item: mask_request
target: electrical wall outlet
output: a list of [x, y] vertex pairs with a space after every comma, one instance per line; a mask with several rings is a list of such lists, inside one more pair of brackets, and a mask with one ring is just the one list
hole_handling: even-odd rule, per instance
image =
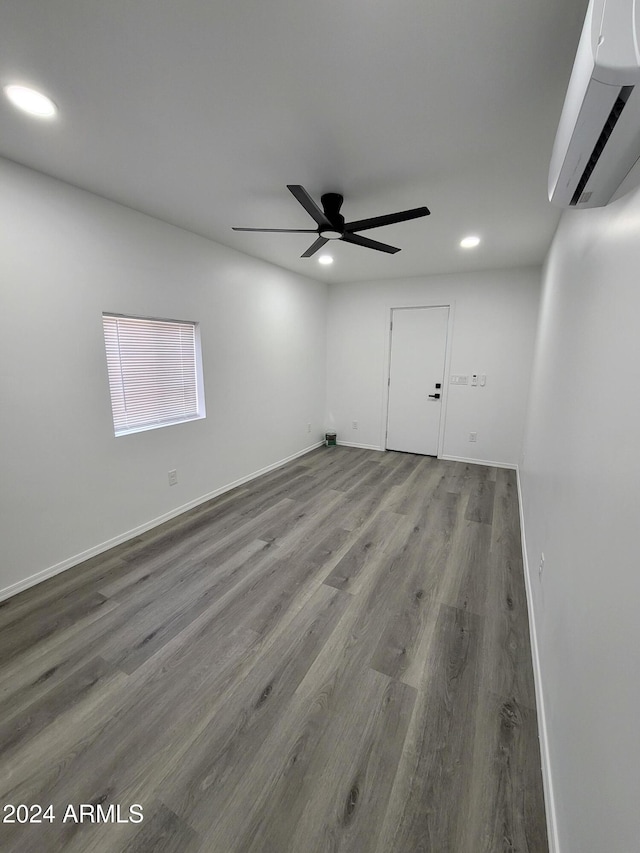
[[478, 436], [477, 432], [470, 432], [469, 435], [469, 442], [477, 442], [477, 436]]
[[169, 485], [172, 486], [177, 484], [178, 483], [178, 479], [177, 470], [174, 469], [168, 472], [168, 477]]
[[357, 420], [353, 420], [352, 423], [352, 428], [353, 430], [357, 430], [358, 428], [358, 422]]
[[308, 423], [307, 426], [307, 433], [311, 433], [311, 423]]
[[545, 557], [543, 552], [541, 552], [539, 564], [539, 576], [542, 576], [543, 570], [544, 569]]

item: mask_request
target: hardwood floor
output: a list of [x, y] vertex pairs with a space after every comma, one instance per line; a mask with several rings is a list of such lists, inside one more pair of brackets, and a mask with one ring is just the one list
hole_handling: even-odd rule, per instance
[[[547, 852], [546, 831], [514, 472], [405, 454], [325, 447], [0, 604], [0, 758], [2, 803], [53, 805], [54, 822], [0, 825], [0, 848], [6, 852], [313, 853], [318, 850], [357, 853], [493, 853], [497, 851]], [[144, 822], [91, 823], [89, 817], [118, 803], [123, 822], [132, 803], [143, 806]], [[68, 805], [92, 804], [83, 823], [63, 819]]]

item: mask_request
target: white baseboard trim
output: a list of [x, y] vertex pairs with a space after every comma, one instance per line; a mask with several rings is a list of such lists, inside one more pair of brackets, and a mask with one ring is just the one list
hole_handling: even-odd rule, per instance
[[[517, 464], [478, 459], [467, 458], [458, 456], [444, 454], [437, 458], [449, 461], [455, 461], [467, 463], [508, 469], [513, 470], [517, 470]], [[337, 444], [343, 446], [385, 452], [386, 450], [384, 447], [360, 443], [343, 441], [339, 440]]]
[[517, 470], [517, 464], [470, 458], [452, 455], [444, 454], [438, 458], [449, 461], [455, 461], [492, 467], [505, 468], [503, 469]]
[[560, 853], [556, 810], [549, 747], [548, 734], [540, 665], [540, 660], [530, 576], [527, 553], [522, 491], [519, 466], [515, 466], [516, 471], [524, 572], [534, 679], [543, 784], [549, 849], [549, 853]]
[[39, 583], [114, 547], [147, 531], [191, 509], [273, 470], [278, 468], [324, 445], [324, 441], [319, 441], [287, 457], [188, 502], [162, 515], [58, 563], [0, 590], [0, 601], [7, 599]]
[[338, 441], [337, 444], [341, 446], [353, 447], [354, 448], [365, 449], [383, 452], [386, 450], [382, 447], [378, 446], [359, 443], [342, 441]]

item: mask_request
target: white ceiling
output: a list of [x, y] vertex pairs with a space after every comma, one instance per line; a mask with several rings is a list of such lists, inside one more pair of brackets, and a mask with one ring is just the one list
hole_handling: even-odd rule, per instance
[[[548, 160], [588, 0], [322, 0], [2, 0], [0, 7], [0, 85], [21, 81], [47, 93], [59, 104], [59, 118], [49, 123], [20, 114], [0, 97], [0, 154], [9, 158], [267, 261], [323, 280], [350, 281], [541, 263], [560, 216], [545, 198]], [[366, 232], [364, 236], [398, 245], [403, 251], [391, 256], [341, 242], [329, 244], [336, 261], [329, 269], [299, 255], [313, 242], [313, 234], [236, 234], [230, 226], [312, 228], [316, 226], [287, 190], [285, 184], [301, 184], [317, 199], [326, 191], [342, 192], [347, 221], [425, 205], [432, 210], [430, 217]], [[484, 240], [478, 249], [465, 252], [457, 246], [461, 236], [477, 232]]]

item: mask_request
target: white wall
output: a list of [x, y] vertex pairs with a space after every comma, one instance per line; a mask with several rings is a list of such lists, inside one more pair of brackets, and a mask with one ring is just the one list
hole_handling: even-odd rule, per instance
[[[36, 574], [60, 564], [308, 447], [321, 438], [324, 416], [326, 286], [290, 273], [6, 161], [0, 161], [0, 539], [1, 543], [0, 595]], [[201, 324], [207, 419], [116, 438], [113, 433], [101, 320], [102, 311], [195, 320]], [[168, 487], [167, 471], [178, 469], [179, 485]]]
[[[547, 260], [521, 477], [528, 562], [556, 809], [559, 849], [564, 853], [635, 853], [640, 847], [640, 631], [640, 551], [638, 533], [640, 506], [640, 457], [638, 441], [640, 418], [640, 191], [602, 210], [565, 212]], [[542, 577], [537, 573], [541, 551], [546, 556]]]
[[[487, 374], [487, 383], [484, 388], [446, 385], [446, 418], [443, 455], [505, 465], [515, 465], [520, 458], [540, 291], [540, 269], [512, 269], [496, 271], [435, 276], [417, 279], [332, 285], [330, 289], [328, 327], [328, 425], [336, 429], [339, 441], [366, 445], [383, 449], [385, 445], [390, 308], [451, 303], [455, 306], [450, 374]], [[478, 443], [469, 443], [468, 436], [471, 431], [478, 433]], [[352, 429], [353, 420], [358, 421], [358, 431]]]

